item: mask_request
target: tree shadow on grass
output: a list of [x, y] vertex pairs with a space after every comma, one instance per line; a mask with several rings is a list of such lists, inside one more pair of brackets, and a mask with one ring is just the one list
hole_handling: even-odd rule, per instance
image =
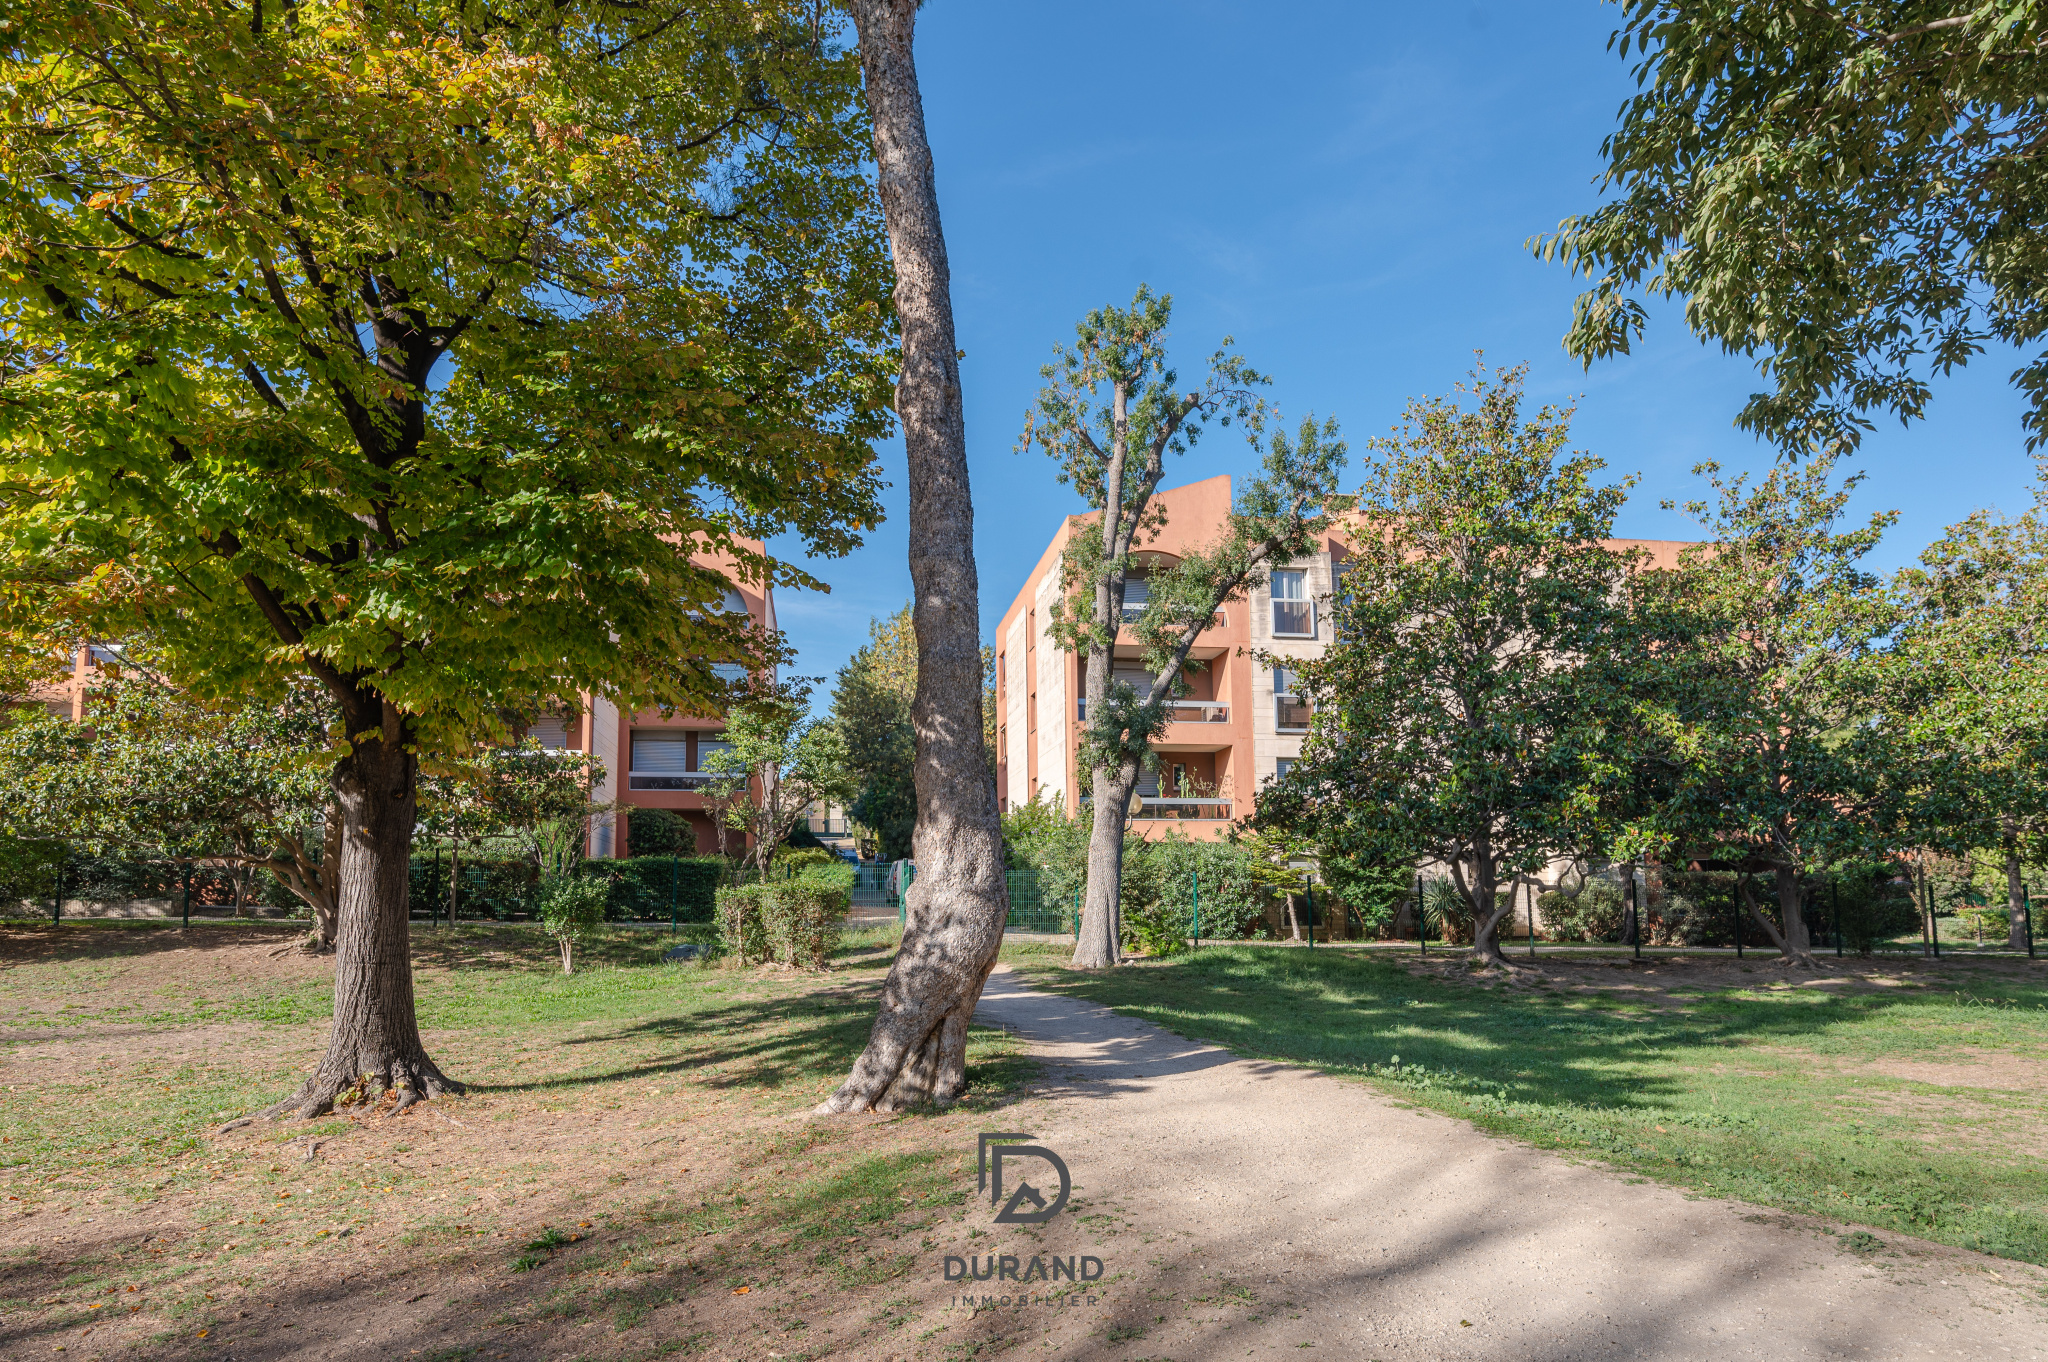
[[1732, 1058], [1762, 1046], [1811, 1046], [1838, 1030], [1904, 1007], [1939, 1006], [1943, 998], [1873, 990], [1842, 995], [1747, 998], [1728, 993], [1688, 998], [1689, 1013], [1619, 1008], [1607, 1000], [1504, 994], [1415, 975], [1394, 963], [1352, 953], [1218, 948], [1156, 966], [1092, 974], [1026, 963], [1035, 986], [1110, 1006], [1183, 1036], [1228, 1047], [1239, 1054], [1352, 1069], [1392, 1066], [1458, 1078], [1474, 1090], [1542, 1104], [1613, 1108], [1658, 1107], [1681, 1095], [1681, 1084], [1655, 1068], [1686, 1053], [1725, 1048]]

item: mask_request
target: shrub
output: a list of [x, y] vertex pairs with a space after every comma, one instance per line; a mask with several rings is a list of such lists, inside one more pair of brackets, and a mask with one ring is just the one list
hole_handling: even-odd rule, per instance
[[768, 959], [769, 949], [765, 921], [764, 900], [772, 891], [772, 885], [756, 882], [748, 884], [721, 887], [716, 892], [715, 903], [722, 950], [735, 956], [742, 966]]
[[697, 851], [696, 830], [684, 819], [664, 808], [634, 807], [625, 813], [627, 846], [633, 858], [645, 856], [673, 856], [694, 857]]
[[788, 880], [769, 882], [760, 900], [767, 945], [783, 963], [822, 970], [838, 940], [844, 920], [850, 908], [854, 873], [850, 865], [808, 865]]
[[727, 864], [718, 857], [637, 856], [629, 858], [584, 862], [584, 873], [603, 877], [611, 888], [606, 915], [611, 920], [666, 919], [670, 916], [672, 890], [676, 920], [683, 923], [708, 922], [715, 920], [715, 894], [727, 877]]
[[1909, 884], [1895, 879], [1892, 867], [1880, 864], [1860, 863], [1841, 867], [1827, 893], [1826, 905], [1838, 915], [1840, 932], [1844, 947], [1863, 957], [1871, 954], [1876, 944], [1918, 927], [1921, 918]]
[[736, 955], [743, 965], [774, 958], [794, 966], [821, 969], [838, 941], [844, 919], [850, 909], [854, 868], [837, 863], [805, 866], [792, 876], [719, 889], [716, 897], [722, 948]]
[[564, 973], [572, 975], [574, 946], [596, 932], [604, 920], [609, 886], [602, 878], [590, 876], [562, 876], [548, 879], [540, 884], [536, 897], [540, 918], [547, 932], [556, 939], [561, 949]]
[[793, 874], [806, 868], [817, 866], [828, 867], [846, 864], [838, 857], [823, 846], [792, 849], [792, 844], [786, 843], [771, 860], [772, 873], [779, 876]]
[[1554, 891], [1541, 894], [1537, 901], [1538, 917], [1551, 939], [1593, 942], [1613, 941], [1619, 938], [1624, 920], [1624, 903], [1620, 887], [1595, 880], [1588, 883], [1575, 900]]
[[[461, 920], [489, 918], [501, 921], [533, 912], [533, 895], [539, 879], [538, 869], [531, 860], [474, 856], [465, 852], [460, 861], [460, 889], [456, 911]], [[439, 857], [415, 854], [410, 861], [410, 892], [412, 911], [418, 915], [446, 917], [452, 859], [444, 853]]]

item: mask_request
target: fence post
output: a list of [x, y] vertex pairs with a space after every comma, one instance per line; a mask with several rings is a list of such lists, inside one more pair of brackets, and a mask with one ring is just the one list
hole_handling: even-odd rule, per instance
[[68, 861], [68, 848], [60, 848], [55, 877], [55, 891], [53, 899], [52, 916], [53, 925], [59, 925], [61, 918], [61, 910], [64, 882], [64, 875]]
[[1198, 949], [1200, 937], [1199, 926], [1199, 895], [1198, 872], [1191, 869], [1191, 893], [1193, 936], [1193, 944], [1191, 949]]
[[1938, 933], [1938, 923], [1935, 912], [1935, 902], [1932, 897], [1930, 884], [1927, 893], [1927, 919], [1929, 926], [1929, 938], [1932, 945], [1934, 958], [1938, 960], [1942, 957]]
[[1308, 948], [1312, 949], [1314, 944], [1315, 912], [1312, 877], [1305, 877], [1305, 884], [1304, 888], [1307, 910], [1307, 940]]
[[1922, 913], [1923, 925], [1923, 956], [1930, 955], [1930, 930], [1931, 914], [1929, 894], [1924, 867], [1919, 866], [1918, 903]]
[[2022, 883], [2022, 895], [2023, 917], [2025, 928], [2028, 958], [2036, 958], [2036, 954], [2031, 922], [2030, 900], [2026, 886]]
[[1422, 875], [1418, 869], [1416, 880], [1416, 902], [1419, 953], [1426, 956], [1427, 919]]
[[1835, 952], [1839, 959], [1843, 954], [1843, 944], [1839, 912], [1839, 880], [1838, 876], [1831, 879], [1830, 918], [1835, 940]]
[[1634, 959], [1639, 961], [1641, 957], [1642, 926], [1641, 893], [1636, 880], [1634, 867], [1630, 865], [1628, 885], [1630, 906], [1630, 925]]
[[181, 866], [182, 874], [183, 907], [182, 912], [182, 927], [189, 928], [191, 899], [191, 868], [188, 862]]
[[1743, 958], [1742, 932], [1744, 924], [1742, 910], [1742, 898], [1739, 883], [1731, 896], [1731, 903], [1735, 950], [1738, 961]]
[[[1527, 883], [1526, 887], [1528, 891], [1525, 897], [1528, 954], [1531, 959], [1535, 959], [1534, 923], [1536, 904], [1535, 883]], [[1518, 880], [1517, 889], [1519, 890], [1525, 887], [1522, 882]]]

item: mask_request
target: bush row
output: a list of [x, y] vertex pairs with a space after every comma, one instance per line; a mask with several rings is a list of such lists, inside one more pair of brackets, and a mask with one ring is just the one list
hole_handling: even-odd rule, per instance
[[[668, 919], [672, 898], [676, 920], [684, 922], [709, 922], [713, 919], [715, 890], [728, 874], [726, 864], [718, 858], [648, 856], [623, 859], [584, 861], [581, 874], [608, 880], [607, 920]], [[524, 858], [462, 858], [456, 911], [460, 920], [505, 919], [537, 913], [538, 867]], [[439, 916], [447, 914], [451, 873], [449, 859], [414, 856], [411, 867], [411, 901], [415, 915]]]

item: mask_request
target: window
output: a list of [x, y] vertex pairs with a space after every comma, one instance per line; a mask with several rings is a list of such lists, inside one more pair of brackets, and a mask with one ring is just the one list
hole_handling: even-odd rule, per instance
[[688, 731], [679, 729], [636, 731], [630, 737], [630, 764], [628, 788], [643, 790], [682, 789], [689, 788]]
[[721, 608], [725, 611], [744, 614], [748, 611], [743, 598], [737, 590], [729, 587], [725, 590]]
[[565, 750], [569, 746], [567, 722], [562, 715], [544, 717], [534, 721], [528, 729], [526, 736], [536, 742], [543, 749], [549, 751]]
[[708, 772], [716, 769], [706, 763], [713, 754], [731, 751], [732, 744], [720, 738], [711, 738], [707, 737], [699, 740], [697, 744], [697, 761], [692, 769], [698, 772]]
[[743, 684], [747, 678], [747, 672], [745, 666], [739, 663], [722, 662], [712, 664], [710, 669], [717, 678], [729, 684]]
[[1134, 621], [1140, 617], [1149, 604], [1149, 582], [1144, 576], [1132, 575], [1126, 578], [1121, 616], [1124, 622]]
[[1273, 670], [1276, 711], [1276, 728], [1281, 731], [1304, 731], [1308, 728], [1312, 710], [1305, 698], [1297, 694], [1299, 679], [1291, 669], [1277, 665]]
[[1306, 571], [1291, 570], [1276, 570], [1271, 578], [1272, 631], [1275, 636], [1312, 638], [1315, 633], [1314, 604], [1307, 597]]
[[1277, 758], [1275, 774], [1277, 779], [1284, 780], [1288, 775], [1295, 760], [1291, 758]]

